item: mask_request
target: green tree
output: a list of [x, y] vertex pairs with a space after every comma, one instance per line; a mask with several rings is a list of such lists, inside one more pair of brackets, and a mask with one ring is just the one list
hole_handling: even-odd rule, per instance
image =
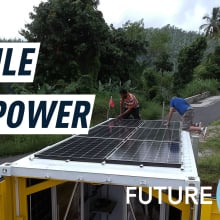
[[168, 54], [168, 43], [170, 39], [170, 34], [168, 30], [169, 29], [164, 28], [160, 29], [156, 28], [157, 29], [151, 28], [147, 29], [146, 30], [146, 37], [148, 40], [149, 41], [149, 45], [147, 57], [147, 63], [148, 65], [153, 67], [158, 60], [165, 54]]
[[179, 52], [182, 48], [190, 45], [199, 35], [198, 33], [191, 31], [187, 32], [174, 26], [166, 25], [168, 26], [166, 26], [162, 28], [169, 36], [169, 40], [167, 43], [167, 49], [170, 59], [170, 60], [173, 64], [173, 71], [176, 72], [177, 70], [178, 62], [177, 60]]
[[206, 57], [206, 58], [203, 62], [203, 63], [196, 67], [194, 71], [194, 78], [197, 79], [204, 79], [202, 80], [211, 79], [215, 79], [219, 81], [220, 81], [220, 46], [216, 46], [214, 50], [214, 52], [209, 53]]
[[104, 20], [101, 12], [97, 10], [98, 1], [84, 0], [48, 0], [48, 2], [41, 2], [38, 7], [34, 7], [34, 12], [30, 13], [31, 23], [25, 25], [25, 29], [21, 30], [21, 35], [25, 37], [28, 41], [41, 42], [41, 45], [36, 73], [35, 86], [41, 85], [45, 82], [49, 84], [54, 84], [58, 80], [62, 79], [67, 82], [76, 81], [83, 75], [91, 75], [92, 82], [90, 81], [86, 82], [92, 87], [97, 80], [97, 77], [100, 66], [99, 58], [101, 49], [104, 45], [109, 33], [109, 28]]
[[125, 81], [131, 80], [133, 84], [137, 85], [139, 80], [142, 73], [142, 65], [144, 61], [142, 58], [147, 52], [148, 43], [145, 36], [144, 24], [142, 20], [141, 21], [132, 23], [128, 21], [120, 28], [115, 28], [111, 24], [111, 34], [109, 40], [106, 45], [106, 46], [102, 52], [101, 57], [101, 69], [99, 75], [99, 80], [102, 82], [108, 82], [109, 78], [120, 81], [122, 83], [127, 82]]
[[149, 100], [155, 99], [156, 96], [160, 95], [159, 78], [159, 77], [156, 71], [152, 68], [146, 68], [143, 72], [142, 76], [143, 90], [145, 91], [145, 95], [147, 99], [151, 99]]
[[193, 72], [195, 67], [199, 65], [202, 59], [204, 51], [205, 51], [207, 45], [206, 38], [204, 37], [199, 37], [189, 46], [188, 47], [184, 47], [180, 52], [178, 56], [178, 70], [174, 75], [174, 89], [176, 90], [180, 90], [178, 89], [182, 88], [193, 79]]
[[212, 16], [206, 15], [202, 18], [208, 22], [200, 26], [200, 29], [204, 30], [206, 36], [213, 38], [212, 37], [216, 38], [215, 37], [219, 38], [220, 36], [220, 7], [214, 7], [212, 11]]
[[206, 65], [206, 69], [208, 74], [207, 74], [209, 79], [218, 79], [216, 80], [220, 81], [220, 46], [217, 46], [215, 49], [214, 53], [210, 54], [208, 58], [205, 67]]
[[159, 57], [157, 59], [154, 64], [155, 64], [156, 68], [157, 71], [161, 72], [161, 73], [163, 77], [163, 73], [166, 71], [172, 71], [173, 65], [170, 60], [169, 57], [168, 53], [166, 52], [162, 52], [164, 53], [161, 53]]

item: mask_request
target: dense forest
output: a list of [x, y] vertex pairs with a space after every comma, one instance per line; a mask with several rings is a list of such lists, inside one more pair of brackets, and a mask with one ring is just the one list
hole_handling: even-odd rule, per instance
[[0, 41], [18, 41], [41, 42], [40, 50], [34, 83], [30, 84], [5, 84], [0, 86], [0, 93], [42, 93], [63, 93], [67, 94], [96, 93], [106, 93], [110, 94], [118, 91], [121, 86], [141, 95], [144, 101], [152, 101], [160, 103], [164, 100], [167, 101], [173, 95], [180, 95], [184, 97], [205, 91], [216, 92], [220, 81], [220, 8], [213, 8], [212, 14], [204, 16], [205, 24], [200, 27], [201, 32], [187, 32], [176, 27], [169, 25], [162, 28], [146, 28], [142, 20], [134, 22], [128, 21], [117, 29], [112, 25], [108, 26], [98, 8], [98, 0], [84, 0], [80, 1], [68, 0], [49, 0], [41, 3], [30, 14], [31, 22], [27, 24], [20, 30], [21, 38], [26, 40], [0, 39]]

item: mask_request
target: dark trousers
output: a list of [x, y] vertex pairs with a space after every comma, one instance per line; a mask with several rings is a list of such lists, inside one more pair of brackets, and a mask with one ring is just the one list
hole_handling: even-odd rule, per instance
[[[138, 108], [134, 108], [127, 114], [123, 116], [123, 119], [129, 119], [131, 115], [132, 115], [134, 119], [140, 119], [139, 110], [139, 106]], [[125, 112], [127, 109], [124, 109]]]

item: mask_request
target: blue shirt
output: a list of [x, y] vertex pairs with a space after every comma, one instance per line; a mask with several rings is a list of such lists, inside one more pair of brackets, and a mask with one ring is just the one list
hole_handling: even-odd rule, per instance
[[175, 108], [178, 113], [182, 116], [187, 110], [187, 109], [191, 108], [190, 104], [188, 104], [185, 100], [185, 99], [177, 97], [175, 97], [171, 99], [170, 103], [170, 107], [171, 107]]

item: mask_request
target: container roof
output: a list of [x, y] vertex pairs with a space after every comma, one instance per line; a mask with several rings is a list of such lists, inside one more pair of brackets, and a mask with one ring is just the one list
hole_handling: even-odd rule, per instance
[[194, 157], [189, 133], [181, 130], [181, 123], [174, 120], [169, 128], [163, 127], [163, 121], [159, 120], [124, 120], [110, 119], [90, 129], [89, 135], [74, 135], [62, 141], [12, 163], [6, 163], [0, 166], [0, 175], [11, 176], [23, 176], [28, 177], [60, 179], [73, 181], [77, 181], [142, 186], [171, 186], [176, 187], [183, 186], [183, 187], [199, 183], [199, 179]]

